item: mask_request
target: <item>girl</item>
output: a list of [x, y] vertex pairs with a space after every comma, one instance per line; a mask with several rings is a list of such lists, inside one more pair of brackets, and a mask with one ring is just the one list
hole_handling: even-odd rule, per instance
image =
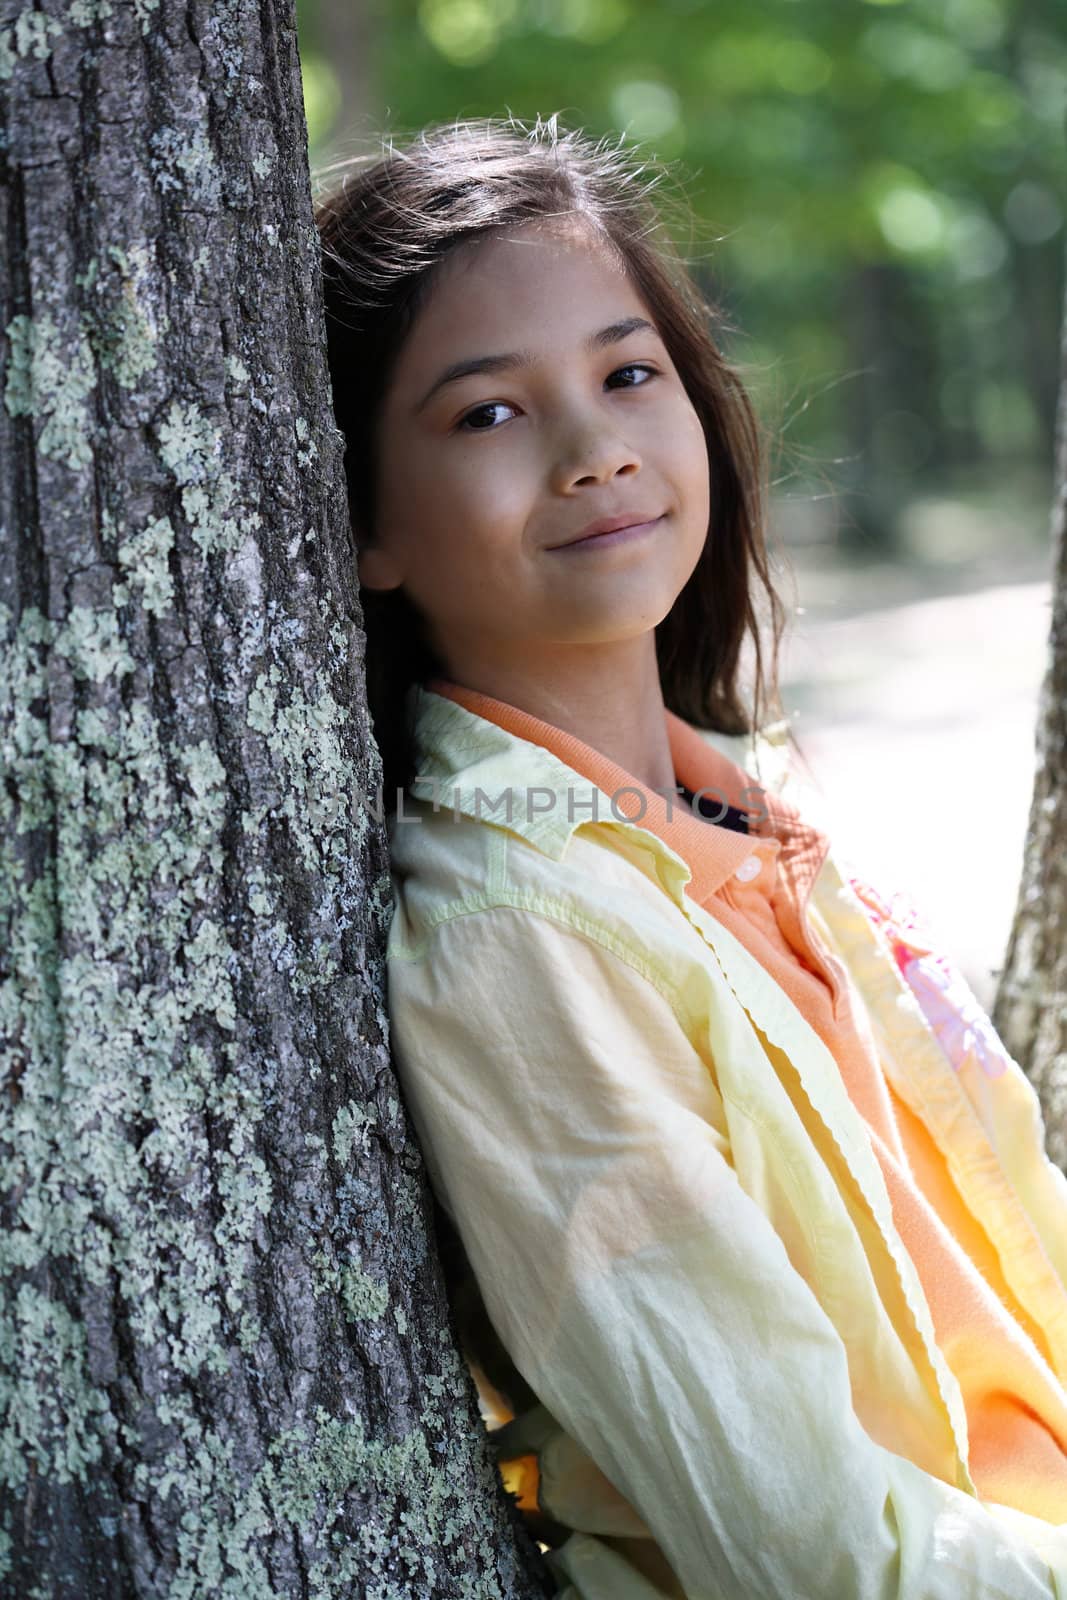
[[556, 119], [438, 126], [352, 172], [320, 205], [329, 359], [346, 458], [367, 636], [366, 680], [388, 802], [396, 904], [388, 948], [389, 1006], [397, 1067], [448, 1230], [456, 1311], [503, 1470], [567, 1600], [876, 1600], [1034, 1600], [1067, 1592], [1067, 1183], [1045, 1158], [1036, 1096], [951, 968], [930, 951], [907, 912], [850, 876], [800, 804], [774, 680], [782, 617], [764, 544], [762, 443], [750, 406], [652, 200], [658, 177], [610, 144], [561, 131]]

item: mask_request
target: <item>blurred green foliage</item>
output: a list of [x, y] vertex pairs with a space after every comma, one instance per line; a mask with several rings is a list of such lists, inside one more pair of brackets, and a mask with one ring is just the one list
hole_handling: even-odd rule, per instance
[[1067, 34], [1062, 0], [368, 0], [301, 0], [298, 4], [312, 163], [376, 148], [382, 133], [399, 138], [427, 123], [462, 116], [551, 114], [596, 135], [621, 133], [648, 154], [673, 163], [697, 218], [695, 233], [679, 241], [696, 275], [727, 316], [726, 342], [787, 449], [778, 469], [804, 481], [823, 478], [845, 494], [853, 537], [879, 545], [891, 537], [895, 507], [918, 485], [972, 465], [1007, 469], [1018, 460], [1050, 464], [1055, 412], [1063, 243]]

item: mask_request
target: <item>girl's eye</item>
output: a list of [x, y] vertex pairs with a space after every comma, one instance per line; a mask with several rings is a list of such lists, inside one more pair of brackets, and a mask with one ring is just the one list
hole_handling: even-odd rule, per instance
[[[489, 432], [494, 430], [493, 424], [484, 427], [473, 420], [499, 409], [513, 409], [508, 402], [486, 402], [473, 409], [462, 417], [456, 425], [458, 430]], [[658, 369], [645, 363], [629, 363], [613, 371], [605, 381], [609, 382], [621, 374], [639, 372], [645, 373], [650, 378], [658, 375]], [[638, 383], [633, 382], [625, 383], [622, 387], [627, 388], [644, 387], [644, 380]]]
[[[460, 430], [465, 429], [472, 423], [472, 419], [477, 418], [488, 412], [507, 406], [506, 402], [489, 402], [480, 405], [462, 417], [457, 425]], [[484, 427], [472, 425], [469, 431], [492, 431], [492, 426]]]
[[[643, 372], [651, 376], [655, 376], [658, 369], [644, 363], [631, 363], [618, 369], [609, 376], [615, 377], [624, 372]], [[640, 387], [645, 385], [629, 383], [624, 387]]]

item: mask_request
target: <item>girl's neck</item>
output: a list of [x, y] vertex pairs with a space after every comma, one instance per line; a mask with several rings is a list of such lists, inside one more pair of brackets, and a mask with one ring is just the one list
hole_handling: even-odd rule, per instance
[[444, 677], [457, 684], [498, 699], [571, 734], [616, 763], [648, 787], [660, 791], [672, 789], [675, 783], [653, 632], [638, 637], [600, 645], [554, 645], [551, 652], [535, 662], [527, 655], [518, 661], [465, 649], [462, 663], [444, 654]]

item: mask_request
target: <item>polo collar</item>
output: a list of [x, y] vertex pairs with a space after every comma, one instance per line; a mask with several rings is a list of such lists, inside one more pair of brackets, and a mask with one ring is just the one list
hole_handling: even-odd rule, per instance
[[548, 856], [559, 860], [575, 830], [595, 822], [617, 826], [639, 836], [660, 860], [679, 897], [684, 889], [703, 904], [754, 854], [777, 854], [779, 868], [790, 876], [802, 900], [806, 897], [829, 848], [827, 837], [802, 819], [798, 811], [773, 790], [764, 787], [709, 741], [713, 736], [665, 709], [666, 726], [676, 781], [693, 791], [707, 790], [713, 803], [723, 799], [749, 814], [750, 833], [741, 834], [697, 817], [681, 797], [660, 795], [628, 771], [576, 737], [508, 703], [439, 677], [409, 689], [407, 707], [414, 740], [417, 776], [411, 788], [438, 807], [510, 828]]

